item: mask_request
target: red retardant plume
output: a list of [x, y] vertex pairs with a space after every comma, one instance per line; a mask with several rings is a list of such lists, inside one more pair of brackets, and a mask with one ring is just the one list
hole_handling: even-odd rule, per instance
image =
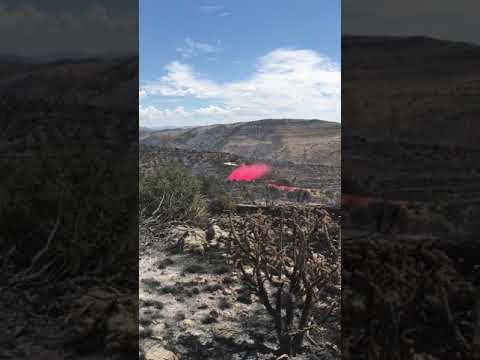
[[228, 180], [233, 181], [244, 181], [248, 182], [254, 180], [263, 176], [267, 174], [270, 170], [270, 166], [266, 164], [255, 164], [251, 165], [242, 165], [237, 168], [228, 176]]

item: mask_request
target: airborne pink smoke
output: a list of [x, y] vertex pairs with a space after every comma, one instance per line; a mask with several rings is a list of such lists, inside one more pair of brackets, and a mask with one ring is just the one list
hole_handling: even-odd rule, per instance
[[231, 173], [228, 177], [228, 180], [233, 181], [246, 181], [248, 182], [259, 178], [266, 175], [271, 169], [269, 165], [265, 164], [255, 164], [251, 165], [242, 165], [235, 169]]

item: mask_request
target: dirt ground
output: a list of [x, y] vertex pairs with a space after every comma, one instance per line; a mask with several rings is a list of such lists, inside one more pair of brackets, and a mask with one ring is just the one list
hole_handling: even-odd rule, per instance
[[[278, 359], [274, 352], [277, 347], [273, 321], [256, 296], [243, 286], [241, 278], [235, 269], [228, 265], [222, 247], [221, 237], [226, 234], [221, 219], [211, 219], [210, 227], [214, 224], [217, 233], [213, 239], [205, 240], [202, 229], [192, 228], [177, 224], [155, 224], [142, 226], [140, 232], [140, 335], [142, 356], [147, 359], [154, 358], [160, 348], [165, 359], [175, 359], [175, 355], [182, 359]], [[305, 342], [305, 352], [294, 359], [336, 359], [340, 357], [338, 343], [340, 334], [339, 313], [334, 313], [317, 331], [309, 333]], [[326, 296], [324, 301], [315, 305], [314, 317], [325, 317], [334, 299]], [[185, 232], [192, 234], [194, 239], [180, 249], [176, 245]]]

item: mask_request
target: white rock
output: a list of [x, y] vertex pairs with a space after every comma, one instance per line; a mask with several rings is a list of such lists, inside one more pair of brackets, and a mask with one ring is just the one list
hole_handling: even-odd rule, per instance
[[184, 235], [183, 242], [183, 251], [185, 252], [200, 253], [204, 253], [205, 247], [207, 244], [206, 235], [204, 231], [199, 229], [191, 229]]
[[167, 242], [171, 243], [182, 252], [189, 252], [194, 253], [203, 254], [208, 243], [205, 231], [197, 228], [190, 228], [182, 226], [178, 226], [170, 230], [169, 234], [167, 238]]
[[150, 348], [145, 350], [145, 359], [148, 360], [179, 360], [179, 358], [172, 352], [160, 346], [153, 346]]
[[208, 229], [206, 234], [209, 241], [218, 241], [219, 239], [226, 238], [228, 237], [229, 233], [221, 229], [218, 225], [214, 224], [211, 224]]

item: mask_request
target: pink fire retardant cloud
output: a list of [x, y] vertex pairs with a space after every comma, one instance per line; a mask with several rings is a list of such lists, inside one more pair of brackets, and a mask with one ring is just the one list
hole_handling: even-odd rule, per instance
[[273, 183], [269, 183], [268, 186], [268, 187], [273, 188], [280, 191], [285, 192], [292, 192], [298, 190], [298, 188], [289, 186], [282, 185], [278, 185]]
[[244, 181], [248, 182], [259, 178], [266, 175], [271, 169], [269, 165], [265, 164], [255, 164], [251, 165], [242, 165], [232, 171], [230, 175], [228, 176], [228, 180], [233, 181]]

